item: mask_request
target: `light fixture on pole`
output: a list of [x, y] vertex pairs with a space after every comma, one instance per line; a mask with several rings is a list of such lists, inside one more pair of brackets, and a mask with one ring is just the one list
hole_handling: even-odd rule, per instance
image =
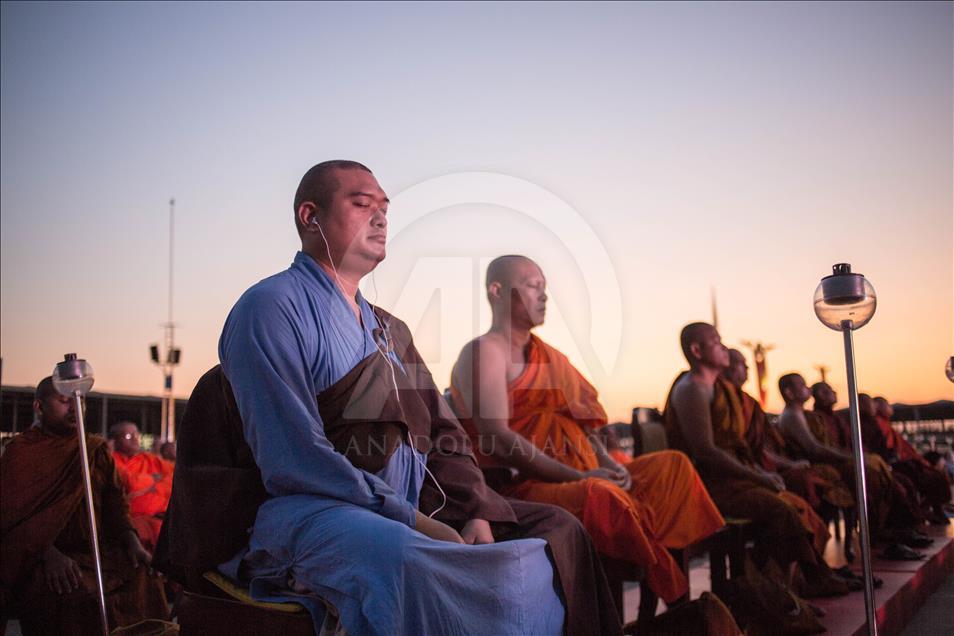
[[73, 399], [77, 424], [80, 458], [86, 505], [90, 527], [90, 538], [94, 562], [102, 632], [106, 636], [109, 632], [104, 593], [102, 569], [88, 457], [83, 407], [83, 400], [94, 383], [93, 368], [83, 359], [77, 359], [75, 352], [64, 355], [64, 361], [56, 365], [51, 377], [54, 388], [59, 394]]
[[160, 357], [159, 345], [154, 343], [149, 346], [151, 361], [161, 369], [164, 380], [161, 407], [160, 441], [174, 441], [175, 437], [174, 419], [175, 415], [172, 391], [172, 377], [173, 367], [179, 364], [181, 359], [181, 350], [173, 345], [173, 337], [170, 333], [175, 327], [167, 324], [166, 352], [164, 356]]
[[856, 499], [860, 524], [860, 532], [867, 624], [868, 634], [877, 634], [875, 615], [874, 598], [865, 476], [856, 380], [853, 340], [853, 331], [862, 327], [870, 321], [876, 310], [877, 300], [874, 288], [863, 275], [851, 272], [850, 263], [834, 264], [832, 274], [821, 279], [814, 295], [814, 311], [819, 320], [828, 327], [843, 333], [847, 373], [849, 408], [854, 466], [856, 481]]

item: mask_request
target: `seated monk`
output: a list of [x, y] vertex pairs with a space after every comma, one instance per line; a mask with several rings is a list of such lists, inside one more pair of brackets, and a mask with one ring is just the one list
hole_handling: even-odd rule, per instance
[[623, 467], [609, 456], [596, 431], [608, 422], [595, 390], [563, 355], [530, 332], [543, 322], [546, 299], [544, 274], [533, 261], [520, 255], [496, 258], [487, 269], [487, 293], [494, 319], [489, 332], [465, 345], [452, 371], [452, 400], [466, 430], [479, 446], [482, 464], [507, 466], [519, 470], [519, 479], [503, 491], [512, 497], [564, 507], [582, 520], [600, 553], [647, 568], [648, 585], [670, 605], [688, 594], [688, 582], [667, 548], [683, 548], [714, 533], [724, 522], [685, 454], [669, 451], [638, 456]]
[[[862, 421], [867, 423], [868, 441], [863, 445], [869, 498], [869, 517], [875, 538], [912, 543], [918, 541], [907, 530], [924, 523], [925, 519], [917, 504], [918, 495], [914, 486], [907, 477], [893, 471], [887, 462], [878, 454], [870, 451], [869, 445], [873, 442], [870, 434], [874, 432], [870, 418], [862, 416]], [[810, 432], [819, 443], [852, 456], [852, 443], [850, 425], [847, 412], [835, 413], [833, 409], [837, 401], [837, 394], [831, 386], [824, 382], [816, 382], [811, 389], [814, 402], [812, 411], [804, 411]], [[846, 476], [846, 482], [854, 484], [853, 469], [851, 477]], [[878, 486], [882, 486], [885, 492], [878, 492]]]
[[580, 522], [559, 508], [506, 500], [486, 486], [467, 437], [437, 389], [406, 324], [364, 300], [357, 283], [385, 258], [388, 198], [372, 173], [356, 161], [330, 161], [313, 166], [301, 180], [293, 206], [302, 248], [288, 269], [261, 281], [244, 293], [230, 312], [219, 343], [220, 366], [207, 373], [195, 387], [179, 430], [176, 480], [156, 554], [157, 565], [192, 590], [200, 585], [202, 569], [213, 568], [246, 585], [256, 600], [293, 600], [307, 607], [318, 633], [331, 607], [347, 634], [598, 634], [618, 634], [622, 630], [599, 560]]
[[144, 451], [140, 448], [140, 433], [137, 425], [133, 421], [123, 420], [110, 427], [109, 434], [114, 446], [113, 457], [128, 499], [131, 520], [145, 548], [150, 552], [154, 551], [171, 493], [174, 468], [173, 464], [152, 453]]
[[838, 416], [833, 410], [834, 406], [837, 402], [837, 395], [832, 387], [827, 382], [817, 382], [811, 386], [813, 401], [813, 407], [812, 412], [813, 416], [826, 430], [824, 436], [827, 445], [835, 449], [851, 453], [851, 435], [847, 419]]
[[[730, 365], [720, 374], [734, 386], [743, 409], [743, 415], [746, 425], [744, 436], [756, 464], [765, 470], [779, 474], [785, 483], [786, 489], [800, 496], [818, 513], [835, 508], [853, 508], [854, 498], [837, 471], [826, 465], [814, 465], [806, 458], [791, 453], [786, 441], [776, 427], [771, 425], [759, 402], [741, 388], [748, 377], [748, 368], [743, 353], [736, 349], [729, 349]], [[827, 541], [823, 534], [819, 539]]]
[[[796, 373], [784, 374], [779, 380], [778, 386], [786, 405], [780, 418], [779, 428], [794, 456], [808, 459], [816, 465], [824, 465], [837, 472], [854, 493], [856, 486], [854, 463], [849, 452], [836, 448], [831, 442], [829, 436], [832, 432], [825, 420], [804, 409], [804, 404], [812, 394], [802, 376]], [[866, 453], [864, 459], [866, 479], [870, 532], [874, 538], [892, 543], [900, 543], [902, 539], [913, 540], [902, 530], [916, 523], [916, 518], [906, 512], [908, 506], [899, 496], [903, 491], [895, 484], [890, 467], [877, 455]], [[898, 550], [889, 546], [887, 550]]]
[[733, 385], [721, 378], [720, 373], [729, 363], [728, 351], [715, 328], [705, 323], [692, 323], [683, 329], [680, 336], [681, 347], [691, 369], [678, 376], [670, 392], [664, 412], [664, 422], [671, 447], [682, 449], [692, 457], [710, 493], [724, 515], [749, 519], [756, 527], [755, 555], [760, 563], [770, 558], [783, 567], [799, 565], [807, 584], [800, 592], [804, 596], [828, 596], [848, 593], [848, 584], [834, 575], [823, 559], [814, 537], [819, 532], [826, 534], [825, 525], [803, 499], [785, 490], [783, 478], [756, 465], [744, 436], [745, 426], [742, 404]]
[[[24, 634], [103, 634], [79, 450], [74, 399], [57, 394], [49, 376], [37, 385], [34, 404], [37, 421], [34, 426], [13, 438], [0, 459], [0, 483], [4, 484], [0, 507], [0, 577], [0, 603], [4, 617], [18, 617]], [[148, 618], [167, 619], [169, 612], [161, 582], [148, 573], [149, 554], [144, 550], [130, 522], [120, 480], [104, 438], [86, 434], [109, 629], [131, 625]]]
[[897, 458], [891, 465], [893, 470], [904, 475], [912, 481], [925, 500], [925, 515], [931, 523], [937, 525], [946, 525], [950, 523], [945, 512], [945, 505], [951, 502], [951, 485], [946, 474], [932, 465], [906, 441], [902, 435], [890, 425], [894, 407], [883, 397], [876, 397], [873, 401], [875, 412], [875, 420], [884, 439], [884, 445]]

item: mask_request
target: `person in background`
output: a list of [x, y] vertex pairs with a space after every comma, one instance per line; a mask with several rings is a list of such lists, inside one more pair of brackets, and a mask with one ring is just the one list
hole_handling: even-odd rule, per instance
[[[0, 484], [16, 484], [16, 488], [5, 488], [0, 503], [0, 605], [18, 618], [25, 636], [53, 634], [101, 634], [95, 573], [81, 467], [74, 400], [56, 393], [50, 377], [45, 377], [37, 386], [34, 403], [37, 424], [13, 438], [0, 460]], [[120, 478], [104, 438], [87, 433], [93, 499], [99, 537], [105, 596], [110, 629], [130, 625], [148, 618], [167, 619], [169, 611], [162, 585], [149, 571], [150, 555], [143, 547], [130, 520]]]

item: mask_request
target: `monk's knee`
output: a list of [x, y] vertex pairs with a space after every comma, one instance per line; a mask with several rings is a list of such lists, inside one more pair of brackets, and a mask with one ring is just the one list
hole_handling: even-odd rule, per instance
[[688, 456], [684, 452], [673, 450], [662, 451], [666, 456], [668, 460], [682, 469], [689, 471], [694, 471], [694, 467]]

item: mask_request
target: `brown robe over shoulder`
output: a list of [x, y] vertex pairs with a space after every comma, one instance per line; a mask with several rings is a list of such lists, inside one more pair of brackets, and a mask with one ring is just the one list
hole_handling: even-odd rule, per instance
[[[0, 481], [3, 485], [3, 495], [0, 499], [0, 537], [3, 614], [18, 616], [25, 634], [53, 634], [58, 633], [101, 634], [95, 575], [79, 451], [79, 441], [76, 434], [61, 436], [33, 427], [15, 437], [0, 458]], [[122, 546], [123, 534], [133, 530], [119, 477], [104, 438], [87, 434], [94, 505], [100, 542], [107, 613], [111, 628], [133, 624], [147, 618], [168, 619], [168, 609], [161, 582], [148, 574], [145, 567], [133, 568]], [[61, 596], [48, 589], [42, 575], [42, 555], [51, 545], [78, 563], [82, 573], [84, 588]]]
[[[700, 473], [710, 493], [723, 515], [739, 518], [747, 518], [757, 525], [756, 550], [764, 556], [772, 558], [782, 566], [794, 561], [827, 571], [819, 551], [829, 537], [825, 525], [804, 500], [789, 491], [776, 492], [748, 479], [722, 476], [700, 468]], [[714, 444], [744, 464], [755, 466], [755, 460], [744, 436], [746, 424], [741, 403], [734, 386], [719, 378], [714, 386], [714, 397], [711, 407], [711, 424]], [[691, 455], [691, 451], [683, 439], [679, 419], [673, 406], [671, 388], [663, 414], [669, 446]], [[683, 377], [684, 373], [676, 378], [672, 386]]]
[[[388, 324], [396, 352], [407, 373], [395, 373], [400, 400], [392, 388], [390, 371], [378, 353], [369, 356], [317, 398], [328, 440], [355, 465], [371, 472], [381, 468], [405, 435], [418, 450], [428, 454], [427, 466], [442, 486], [448, 501], [435, 518], [459, 529], [471, 518], [490, 520], [496, 540], [535, 537], [546, 539], [566, 608], [566, 634], [620, 634], [617, 614], [596, 552], [580, 522], [557, 507], [504, 499], [487, 486], [471, 452], [470, 442], [442, 397], [416, 348], [406, 325], [383, 310], [373, 308], [381, 321]], [[259, 472], [242, 432], [242, 425], [231, 388], [219, 365], [201, 377], [191, 396], [179, 431], [176, 478], [154, 561], [156, 566], [191, 589], [203, 589], [201, 574], [234, 556], [245, 544], [257, 510], [267, 496]], [[438, 508], [443, 498], [427, 479], [421, 493], [419, 509], [425, 514]]]
[[854, 506], [854, 498], [849, 488], [843, 481], [838, 471], [828, 465], [814, 463], [808, 467], [796, 468], [781, 468], [767, 456], [766, 451], [770, 451], [777, 455], [794, 459], [790, 446], [775, 427], [770, 424], [766, 415], [758, 401], [740, 388], [735, 389], [742, 403], [744, 417], [747, 423], [746, 439], [758, 464], [767, 470], [778, 472], [783, 478], [786, 488], [794, 492], [807, 501], [817, 513], [824, 503], [841, 508], [849, 508]]

